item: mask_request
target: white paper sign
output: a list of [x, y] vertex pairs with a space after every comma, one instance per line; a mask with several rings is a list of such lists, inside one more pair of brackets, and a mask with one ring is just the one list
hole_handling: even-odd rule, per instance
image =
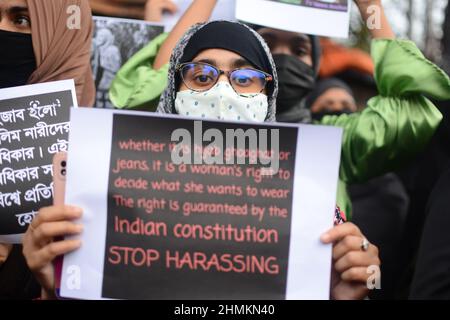
[[351, 0], [237, 0], [236, 7], [236, 18], [243, 21], [272, 28], [315, 35], [331, 37], [347, 38], [349, 33]]
[[[235, 16], [235, 12], [236, 0], [218, 0], [210, 20], [229, 20], [233, 21], [236, 20]], [[193, 1], [190, 0], [172, 0], [178, 6], [178, 11], [174, 14], [164, 14], [162, 22], [165, 26], [167, 32], [171, 31], [181, 17], [189, 7]]]
[[[71, 112], [71, 130], [67, 172], [66, 203], [79, 206], [84, 209], [82, 247], [64, 257], [61, 286], [61, 297], [84, 299], [328, 299], [330, 290], [331, 246], [320, 244], [320, 235], [332, 227], [333, 222], [341, 148], [342, 129], [309, 125], [267, 124], [196, 121], [172, 115], [123, 111], [78, 109]], [[279, 134], [279, 167], [275, 175], [262, 176], [259, 165], [216, 164], [180, 165], [173, 163], [170, 139], [172, 133], [181, 128], [194, 135], [193, 146], [203, 145], [202, 135], [240, 128], [250, 135], [254, 131], [270, 133], [270, 151], [275, 149], [275, 136]], [[234, 148], [227, 146], [222, 155], [247, 154], [263, 158], [271, 154], [259, 149], [258, 153], [252, 153], [252, 149]]]

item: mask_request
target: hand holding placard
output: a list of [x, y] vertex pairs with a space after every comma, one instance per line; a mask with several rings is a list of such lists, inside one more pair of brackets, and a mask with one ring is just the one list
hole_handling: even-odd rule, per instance
[[[273, 175], [262, 175], [260, 165], [238, 164], [175, 164], [171, 159], [174, 145], [170, 140], [171, 132], [181, 128], [194, 133], [194, 121], [170, 116], [161, 117], [145, 113], [114, 112], [108, 113], [96, 109], [72, 114], [72, 145], [77, 145], [88, 135], [98, 135], [98, 139], [87, 146], [87, 153], [69, 153], [66, 201], [77, 204], [84, 208], [82, 239], [85, 245], [64, 258], [61, 296], [74, 298], [165, 299], [273, 299], [314, 297], [324, 299], [329, 296], [330, 262], [330, 247], [322, 247], [318, 242], [319, 234], [331, 226], [335, 200], [336, 183], [331, 183], [328, 179], [337, 179], [338, 162], [330, 166], [330, 158], [338, 159], [340, 152], [340, 136], [334, 128], [301, 127], [286, 125], [267, 125], [203, 121], [203, 133], [212, 128], [222, 131], [235, 128], [250, 129], [275, 129], [280, 131], [280, 171]], [[249, 156], [249, 152], [238, 148], [221, 151], [225, 154]], [[327, 166], [319, 171], [313, 169], [319, 159], [327, 159]], [[91, 121], [98, 123], [97, 118], [102, 118], [102, 127], [89, 125]], [[321, 201], [315, 201], [313, 196], [320, 189]], [[75, 268], [78, 279], [75, 287], [73, 281]], [[201, 146], [193, 143], [191, 151]], [[312, 266], [313, 273], [304, 272]], [[307, 284], [313, 279], [314, 285]], [[95, 180], [88, 178], [95, 175]]]
[[66, 254], [80, 247], [82, 242], [78, 239], [68, 239], [54, 242], [54, 238], [70, 235], [81, 234], [83, 227], [70, 221], [82, 218], [82, 209], [69, 206], [52, 206], [39, 210], [39, 214], [27, 230], [23, 238], [24, 255], [28, 266], [42, 287], [42, 299], [49, 299], [56, 298], [55, 293], [55, 285], [54, 270], [52, 262], [58, 256]]

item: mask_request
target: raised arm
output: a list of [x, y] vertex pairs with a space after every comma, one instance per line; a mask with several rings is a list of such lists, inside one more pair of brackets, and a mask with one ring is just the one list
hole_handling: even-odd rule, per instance
[[354, 0], [360, 12], [362, 18], [368, 28], [371, 35], [373, 39], [395, 39], [396, 37], [385, 14], [385, 12], [382, 4], [382, 0]]
[[159, 22], [163, 19], [163, 14], [165, 11], [171, 14], [175, 14], [177, 12], [178, 8], [175, 3], [171, 0], [147, 0], [145, 8], [145, 20], [148, 21], [155, 22]]
[[348, 183], [361, 182], [371, 178], [399, 168], [413, 158], [418, 152], [423, 150], [441, 122], [442, 114], [427, 97], [433, 98], [437, 100], [450, 100], [450, 80], [446, 73], [425, 58], [413, 42], [406, 40], [398, 40], [389, 38], [390, 29], [381, 23], [381, 28], [372, 31], [377, 40], [372, 42], [371, 50], [373, 60], [375, 64], [375, 77], [379, 95], [369, 100], [368, 105], [362, 112], [350, 115], [342, 115], [338, 117], [329, 116], [322, 119], [321, 124], [339, 126], [345, 128], [342, 152], [342, 162], [340, 176], [342, 180]]
[[208, 22], [218, 0], [195, 0], [190, 6], [181, 18], [170, 33], [167, 39], [161, 47], [156, 58], [153, 66], [156, 71], [169, 62], [173, 50], [179, 40], [190, 27], [198, 23]]

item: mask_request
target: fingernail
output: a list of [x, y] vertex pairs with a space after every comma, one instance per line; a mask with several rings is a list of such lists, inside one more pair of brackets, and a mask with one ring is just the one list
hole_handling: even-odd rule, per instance
[[78, 233], [82, 233], [84, 229], [84, 226], [82, 225], [77, 225], [77, 229]]
[[323, 234], [320, 238], [323, 243], [328, 243], [331, 239], [330, 235], [328, 233], [324, 233], [326, 234]]
[[83, 210], [79, 207], [75, 206], [68, 206], [69, 210], [74, 213], [77, 214], [82, 214]]

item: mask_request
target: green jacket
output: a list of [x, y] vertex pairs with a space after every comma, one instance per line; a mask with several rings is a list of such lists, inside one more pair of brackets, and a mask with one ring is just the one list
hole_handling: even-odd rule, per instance
[[[350, 115], [332, 116], [325, 117], [317, 124], [337, 126], [344, 128], [340, 177], [338, 188], [337, 203], [347, 215], [351, 217], [351, 203], [347, 193], [346, 184], [362, 182], [400, 167], [413, 157], [416, 153], [423, 149], [433, 135], [442, 119], [441, 112], [424, 96], [445, 100], [450, 99], [450, 80], [444, 72], [425, 58], [413, 42], [402, 40], [373, 40], [371, 51], [375, 66], [375, 74], [379, 95], [370, 100], [366, 109], [361, 112]], [[129, 60], [118, 73], [110, 90], [110, 99], [117, 108], [156, 110], [160, 95], [167, 84], [168, 64], [156, 71], [151, 67], [161, 45], [168, 35], [163, 33]]]

